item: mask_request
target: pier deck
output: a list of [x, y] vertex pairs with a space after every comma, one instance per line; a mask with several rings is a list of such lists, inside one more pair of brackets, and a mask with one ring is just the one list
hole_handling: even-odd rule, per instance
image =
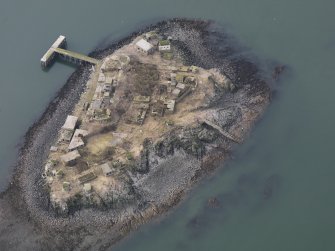
[[79, 53], [70, 51], [65, 49], [67, 44], [65, 36], [60, 35], [57, 39], [43, 56], [41, 59], [41, 64], [42, 68], [46, 68], [53, 62], [57, 55], [72, 63], [83, 64], [83, 63], [87, 63], [95, 65], [98, 64], [99, 60], [95, 59]]
[[60, 48], [55, 48], [54, 51], [70, 61], [86, 62], [92, 64], [98, 64], [99, 60], [92, 58], [82, 54], [64, 49]]

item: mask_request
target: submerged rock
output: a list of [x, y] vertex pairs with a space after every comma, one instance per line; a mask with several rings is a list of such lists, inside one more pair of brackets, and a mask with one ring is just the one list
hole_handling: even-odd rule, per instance
[[220, 206], [220, 201], [215, 197], [211, 197], [213, 198], [209, 198], [207, 202], [207, 205], [211, 208], [219, 208]]

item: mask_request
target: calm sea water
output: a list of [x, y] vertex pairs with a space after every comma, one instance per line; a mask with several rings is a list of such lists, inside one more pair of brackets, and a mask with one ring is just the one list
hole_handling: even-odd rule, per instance
[[[70, 49], [87, 53], [97, 46], [106, 44], [128, 34], [139, 26], [169, 17], [188, 17], [207, 18], [217, 21], [246, 46], [263, 59], [269, 58], [276, 59], [290, 66], [290, 74], [281, 84], [279, 94], [248, 141], [237, 150], [236, 158], [197, 187], [179, 207], [163, 220], [143, 227], [117, 246], [116, 250], [232, 250], [236, 251], [255, 250], [312, 250], [335, 251], [335, 219], [333, 215], [335, 208], [335, 181], [334, 155], [333, 150], [335, 120], [334, 115], [335, 78], [334, 69], [335, 45], [334, 18], [335, 1], [330, 0], [280, 0], [209, 0], [205, 1], [179, 0], [161, 1], [155, 0], [133, 1], [126, 0], [76, 1], [1, 0], [0, 7], [0, 184], [2, 191], [10, 179], [10, 174], [17, 155], [17, 147], [27, 129], [40, 115], [74, 69], [57, 62], [48, 72], [41, 71], [39, 64], [40, 57], [60, 33], [67, 36]], [[206, 207], [207, 199], [215, 196], [220, 200], [221, 208], [213, 209]], [[266, 188], [271, 181], [276, 181], [270, 192]], [[264, 188], [270, 198], [265, 199]]]

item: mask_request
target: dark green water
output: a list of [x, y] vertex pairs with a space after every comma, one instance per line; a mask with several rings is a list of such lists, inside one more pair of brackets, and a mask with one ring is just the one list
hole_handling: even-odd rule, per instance
[[[290, 74], [281, 84], [279, 94], [265, 116], [248, 141], [237, 150], [236, 158], [194, 189], [185, 201], [165, 219], [145, 226], [117, 246], [116, 250], [256, 250], [317, 250], [330, 251], [335, 250], [335, 219], [333, 215], [335, 207], [334, 182], [335, 175], [333, 146], [335, 79], [334, 69], [335, 45], [334, 16], [335, 2], [330, 0], [313, 1], [283, 0], [212, 0], [202, 1], [180, 0], [160, 1], [156, 0], [136, 1], [75, 1], [1, 0], [0, 5], [0, 180], [2, 190], [10, 179], [11, 165], [16, 159], [16, 147], [27, 129], [41, 114], [74, 69], [57, 62], [48, 73], [40, 70], [39, 59], [54, 39], [61, 33], [67, 36], [70, 49], [86, 53], [98, 46], [117, 39], [144, 24], [170, 17], [186, 17], [209, 18], [215, 20], [260, 57], [276, 59], [290, 66]], [[276, 177], [271, 198], [265, 199], [264, 192], [269, 177]], [[218, 196], [222, 207], [212, 210], [206, 206], [208, 197]]]

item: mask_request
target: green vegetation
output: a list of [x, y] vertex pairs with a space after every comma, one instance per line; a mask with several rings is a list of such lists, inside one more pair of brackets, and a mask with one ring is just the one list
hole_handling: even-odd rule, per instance
[[197, 73], [199, 70], [197, 66], [193, 66], [193, 64], [190, 68], [190, 69], [193, 73]]
[[81, 201], [83, 196], [79, 193], [76, 193], [75, 195], [67, 200], [68, 212], [69, 214], [73, 214], [76, 211], [82, 208], [83, 205], [82, 205]]
[[173, 126], [174, 125], [174, 121], [170, 120], [166, 120], [168, 121], [165, 121], [165, 124], [168, 126]]
[[70, 183], [68, 182], [63, 182], [63, 190], [66, 191], [70, 191]]
[[133, 92], [140, 94], [138, 95], [147, 96], [151, 96], [155, 85], [158, 83], [160, 75], [156, 65], [150, 64], [145, 64], [138, 62], [135, 61], [131, 63], [134, 70], [134, 74], [132, 74], [133, 81], [131, 82], [135, 83]]
[[170, 44], [171, 43], [167, 40], [160, 40], [159, 43], [160, 46], [165, 46]]
[[150, 39], [157, 38], [158, 36], [158, 35], [155, 31], [151, 31], [147, 33], [146, 36], [146, 37]]
[[51, 159], [50, 162], [53, 166], [55, 166], [60, 162], [57, 160]]
[[115, 153], [115, 148], [111, 146], [106, 147], [103, 151], [102, 151], [100, 155], [103, 160], [106, 159], [111, 159], [113, 154]]
[[119, 58], [121, 62], [125, 64], [126, 63], [128, 62], [128, 57], [121, 55]]
[[131, 152], [127, 152], [126, 155], [127, 160], [133, 160], [134, 158]]
[[172, 60], [173, 56], [174, 55], [170, 52], [164, 52], [162, 55], [163, 58], [167, 60]]
[[176, 81], [179, 83], [183, 83], [184, 81], [184, 76], [185, 78], [184, 74], [180, 74], [180, 73], [176, 75]]
[[65, 175], [63, 170], [59, 170], [57, 173], [57, 177], [60, 179], [62, 179], [64, 176]]

